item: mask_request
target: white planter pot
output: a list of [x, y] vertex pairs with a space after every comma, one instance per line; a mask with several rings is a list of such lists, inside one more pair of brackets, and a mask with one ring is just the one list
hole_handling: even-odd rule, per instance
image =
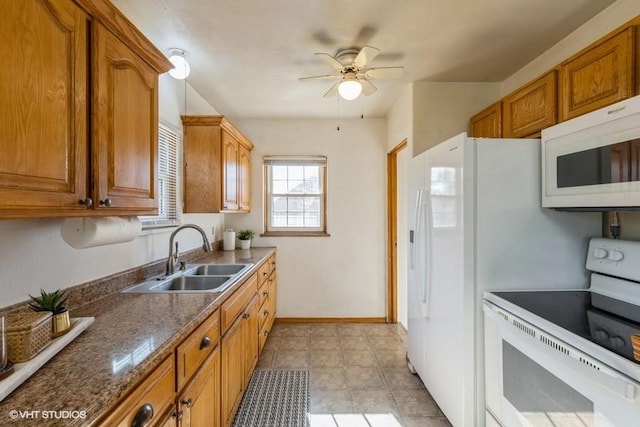
[[249, 249], [251, 245], [251, 241], [250, 239], [248, 240], [239, 240], [240, 242], [240, 248], [243, 249]]

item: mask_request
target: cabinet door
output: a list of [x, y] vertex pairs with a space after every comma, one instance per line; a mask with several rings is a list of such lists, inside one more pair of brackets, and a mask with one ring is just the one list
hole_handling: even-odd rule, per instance
[[219, 126], [203, 125], [184, 125], [184, 213], [198, 213], [219, 212], [221, 208], [221, 184], [222, 180], [221, 163], [221, 131]]
[[88, 197], [87, 172], [87, 94], [88, 68], [87, 61], [88, 43], [87, 32], [88, 16], [70, 0], [22, 0], [3, 2], [0, 17], [0, 56], [7, 59], [0, 69], [0, 128], [3, 134], [0, 143], [0, 217], [26, 217], [49, 216], [60, 210], [86, 209], [78, 201]]
[[185, 391], [179, 401], [180, 407], [183, 412], [182, 427], [197, 427], [201, 426], [216, 427], [220, 426], [220, 352], [217, 348], [203, 365], [193, 381]]
[[630, 28], [565, 62], [561, 66], [562, 107], [559, 121], [564, 121], [627, 98], [633, 95], [634, 37], [635, 27]]
[[224, 211], [237, 211], [239, 203], [238, 194], [238, 184], [237, 180], [238, 174], [238, 142], [230, 135], [225, 131], [223, 131], [222, 138], [222, 202]]
[[126, 210], [135, 213], [157, 214], [156, 191], [156, 168], [158, 120], [158, 83], [157, 72], [99, 23], [93, 27], [94, 44], [93, 61], [94, 83], [92, 124], [93, 148], [93, 189], [99, 204], [95, 206], [100, 209]]
[[244, 336], [244, 378], [245, 384], [248, 384], [252, 373], [257, 363], [259, 351], [258, 348], [259, 344], [258, 339], [259, 333], [258, 310], [259, 297], [255, 296], [247, 307], [243, 316], [244, 320], [243, 330]]
[[470, 120], [469, 136], [473, 137], [502, 138], [502, 106], [501, 101], [490, 106], [489, 107], [473, 116]]
[[538, 136], [541, 130], [557, 123], [557, 84], [556, 71], [552, 71], [544, 76], [506, 96], [503, 101], [503, 121], [504, 125], [503, 138], [520, 138], [532, 136]]
[[250, 212], [251, 196], [251, 190], [250, 192], [251, 184], [250, 159], [250, 150], [240, 144], [238, 150], [238, 172], [239, 210], [243, 212]]
[[227, 426], [232, 422], [235, 411], [241, 400], [244, 389], [244, 373], [245, 373], [243, 352], [244, 334], [244, 319], [240, 316], [221, 341], [221, 359], [222, 364], [221, 371], [221, 405], [222, 425]]

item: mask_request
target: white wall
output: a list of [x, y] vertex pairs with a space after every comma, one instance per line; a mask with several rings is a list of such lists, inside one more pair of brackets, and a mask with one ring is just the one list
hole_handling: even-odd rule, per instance
[[[172, 230], [144, 234], [131, 242], [79, 250], [69, 247], [60, 236], [60, 225], [64, 219], [38, 219], [36, 220], [0, 220], [0, 260], [0, 307], [26, 300], [29, 294], [37, 294], [40, 288], [50, 290], [69, 287], [166, 257], [168, 250], [168, 235]], [[184, 83], [176, 81], [166, 74], [160, 77], [160, 115], [162, 119], [177, 127], [182, 128], [179, 116], [184, 108]], [[201, 215], [185, 215], [183, 222], [194, 222], [203, 227], [210, 236], [213, 225], [222, 230], [223, 214]], [[217, 114], [214, 108], [209, 105], [194, 91], [190, 90], [187, 97], [189, 114]], [[179, 236], [181, 250], [193, 249], [201, 245], [201, 239], [198, 233], [192, 230], [184, 230]], [[221, 231], [217, 231], [217, 238], [221, 239]]]
[[499, 98], [501, 85], [497, 83], [450, 83], [428, 82], [416, 82], [413, 86], [414, 90], [413, 99], [414, 104], [413, 111], [414, 134], [413, 150], [414, 156], [460, 133], [468, 130], [469, 118]]
[[607, 8], [542, 54], [505, 80], [502, 85], [502, 95], [505, 95], [545, 73], [566, 59], [628, 21], [640, 14], [640, 0], [618, 0]]
[[325, 154], [328, 159], [328, 216], [327, 221], [330, 237], [257, 237], [254, 246], [278, 246], [278, 317], [384, 317], [386, 313], [386, 287], [385, 283], [386, 257], [385, 235], [386, 231], [385, 197], [386, 175], [386, 132], [384, 119], [361, 119], [341, 120], [340, 131], [336, 131], [336, 120], [236, 120], [235, 124], [256, 145], [251, 155], [252, 173], [251, 198], [252, 208], [250, 214], [225, 215], [225, 227], [236, 230], [246, 228], [263, 233], [263, 172], [262, 159], [264, 155]]

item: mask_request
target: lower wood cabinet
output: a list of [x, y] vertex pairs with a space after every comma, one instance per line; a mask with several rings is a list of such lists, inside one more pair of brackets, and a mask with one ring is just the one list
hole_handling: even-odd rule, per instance
[[178, 400], [179, 414], [181, 414], [181, 427], [198, 427], [202, 426], [211, 427], [216, 427], [220, 426], [221, 415], [220, 408], [221, 364], [220, 349], [216, 348], [209, 358], [205, 361], [200, 370]]
[[167, 413], [171, 411], [175, 397], [175, 371], [174, 358], [171, 356], [166, 359], [133, 390], [130, 395], [111, 412], [99, 425], [107, 427], [128, 427], [134, 425], [146, 426], [165, 425], [158, 422], [168, 422], [164, 418]]
[[[175, 348], [175, 354], [168, 357], [121, 403], [96, 424], [103, 427], [136, 425], [152, 427], [225, 427], [231, 424], [258, 361], [258, 357], [275, 317], [275, 256], [271, 256], [259, 267], [260, 271], [267, 271], [268, 275], [259, 289], [265, 294], [260, 298], [258, 291], [258, 273], [252, 275], [222, 303], [221, 307], [208, 317]], [[139, 423], [133, 424], [135, 418]]]
[[221, 405], [222, 425], [227, 426], [232, 422], [235, 411], [239, 404], [244, 391], [244, 377], [245, 373], [243, 353], [244, 338], [243, 319], [239, 318], [232, 326], [222, 340], [221, 345], [222, 367], [221, 396]]

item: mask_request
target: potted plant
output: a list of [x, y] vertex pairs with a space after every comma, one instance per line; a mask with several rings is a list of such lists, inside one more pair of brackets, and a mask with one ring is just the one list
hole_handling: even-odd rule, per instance
[[241, 249], [249, 249], [251, 245], [251, 241], [255, 233], [251, 230], [250, 229], [246, 229], [238, 232], [238, 238], [240, 241], [240, 245]]
[[53, 292], [47, 292], [41, 289], [41, 297], [36, 297], [29, 295], [31, 301], [29, 304], [30, 308], [35, 311], [48, 311], [52, 312], [52, 337], [57, 337], [67, 333], [71, 326], [68, 311], [64, 304], [65, 304], [67, 298], [64, 291], [59, 289]]

